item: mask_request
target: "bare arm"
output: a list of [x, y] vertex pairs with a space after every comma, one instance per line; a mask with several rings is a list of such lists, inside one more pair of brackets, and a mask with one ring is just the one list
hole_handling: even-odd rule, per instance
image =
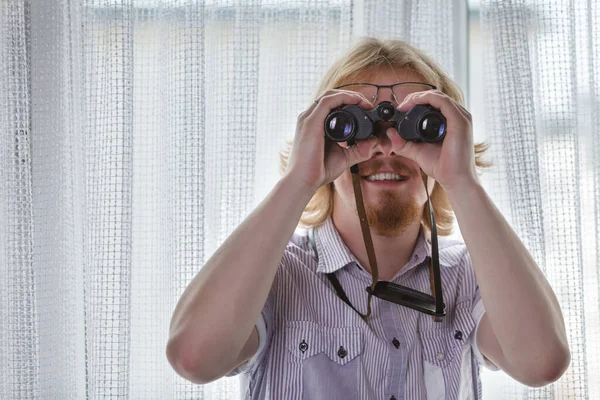
[[447, 119], [447, 135], [441, 143], [424, 143], [406, 142], [397, 135], [388, 134], [395, 147], [396, 153], [416, 161], [427, 175], [433, 177], [445, 191], [454, 211], [473, 264], [486, 312], [482, 318], [477, 335], [477, 342], [482, 353], [515, 379], [530, 386], [542, 386], [558, 379], [566, 369], [570, 361], [570, 354], [563, 316], [555, 294], [531, 255], [494, 204], [480, 184], [476, 168], [471, 115], [463, 106], [441, 91], [434, 90], [408, 94], [398, 109], [407, 110], [417, 104], [428, 104], [440, 110]]
[[258, 337], [255, 331], [251, 337], [256, 322], [265, 303], [284, 250], [296, 227], [302, 212], [312, 195], [311, 191], [304, 189], [289, 179], [283, 178], [265, 199], [227, 239], [186, 288], [174, 311], [171, 322], [167, 355], [174, 369], [186, 379], [199, 383], [205, 383], [221, 377], [254, 354], [258, 347]]
[[486, 311], [480, 325], [477, 340], [482, 353], [515, 379], [529, 386], [544, 386], [558, 379], [569, 365], [570, 353], [562, 313], [554, 292], [530, 254], [480, 185], [476, 184], [459, 186], [448, 194], [473, 263]]
[[332, 142], [326, 143], [323, 122], [331, 110], [344, 104], [359, 104], [368, 108], [373, 106], [360, 94], [338, 90], [330, 90], [319, 102], [312, 105], [299, 116], [295, 138], [286, 174], [265, 199], [226, 240], [191, 282], [182, 295], [173, 313], [167, 350], [167, 357], [172, 366], [183, 377], [195, 383], [206, 383], [222, 377], [255, 353], [258, 347], [258, 336], [254, 327], [265, 304], [286, 246], [294, 231], [305, 207], [319, 187], [332, 181], [353, 164], [370, 159], [374, 140], [366, 140], [352, 148], [343, 148]]

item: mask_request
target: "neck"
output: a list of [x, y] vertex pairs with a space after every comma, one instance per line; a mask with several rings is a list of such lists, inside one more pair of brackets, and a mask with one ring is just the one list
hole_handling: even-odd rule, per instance
[[[391, 237], [378, 235], [373, 228], [370, 229], [379, 273], [379, 280], [391, 280], [409, 261], [417, 242], [420, 230], [420, 221], [416, 221], [411, 224], [401, 233], [397, 236]], [[367, 253], [359, 219], [356, 214], [348, 215], [342, 207], [333, 206], [332, 220], [341, 237], [349, 249], [367, 272], [371, 272]]]

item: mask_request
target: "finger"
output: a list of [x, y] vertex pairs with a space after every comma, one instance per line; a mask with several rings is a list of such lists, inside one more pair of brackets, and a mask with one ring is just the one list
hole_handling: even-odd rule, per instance
[[355, 92], [336, 90], [335, 92], [325, 95], [318, 100], [318, 103], [311, 113], [306, 119], [313, 119], [321, 121], [324, 121], [327, 116], [333, 109], [350, 104], [356, 104], [365, 109], [370, 109], [374, 108], [372, 103], [367, 100], [364, 95]]
[[471, 121], [472, 121], [472, 116], [470, 112], [460, 104], [456, 102], [455, 103], [455, 104], [460, 112], [468, 119]]
[[309, 108], [311, 110], [315, 108], [324, 97], [336, 94], [337, 93], [344, 93], [355, 94], [360, 96], [365, 99], [365, 101], [369, 104], [371, 104], [366, 97], [362, 93], [340, 89], [330, 89], [326, 91], [322, 94], [322, 95], [313, 100], [313, 102]]
[[353, 165], [366, 161], [372, 157], [373, 151], [378, 139], [373, 136], [367, 139], [357, 141], [353, 146], [345, 147], [344, 150], [346, 156], [346, 160], [347, 168]]
[[372, 106], [372, 102], [368, 100], [366, 96], [363, 93], [350, 90], [342, 89], [328, 89], [321, 97], [321, 98], [326, 96], [329, 95], [333, 95], [337, 93], [343, 93], [356, 94], [364, 98], [367, 103]]
[[315, 98], [312, 103], [305, 111], [301, 113], [300, 117], [298, 119], [302, 120], [307, 118], [314, 110], [317, 106], [320, 100], [320, 98]]
[[417, 162], [419, 152], [421, 151], [421, 147], [425, 144], [417, 142], [407, 141], [401, 137], [396, 128], [389, 128], [386, 130], [386, 134], [390, 140], [395, 153], [400, 156], [405, 157], [413, 161]]
[[437, 109], [448, 119], [462, 119], [466, 118], [464, 114], [460, 112], [455, 102], [449, 97], [443, 93], [431, 90], [433, 91], [426, 91], [413, 93], [409, 94], [401, 104], [396, 108], [402, 112], [406, 112], [416, 105], [423, 104], [427, 104]]

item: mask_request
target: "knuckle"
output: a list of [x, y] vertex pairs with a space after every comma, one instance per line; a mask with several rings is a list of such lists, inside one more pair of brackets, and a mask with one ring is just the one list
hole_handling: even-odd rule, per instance
[[[307, 129], [311, 129], [318, 128], [318, 121], [317, 121], [315, 116], [314, 115], [310, 115], [312, 116], [309, 116], [302, 121], [302, 127]], [[308, 128], [305, 127], [310, 127]]]
[[326, 92], [326, 94], [322, 96], [319, 102], [320, 103], [324, 102], [328, 102], [331, 98], [335, 96], [335, 93], [332, 93]]
[[332, 89], [334, 88], [326, 90], [323, 94], [322, 97], [330, 97], [340, 93], [343, 93], [344, 91], [340, 89]]

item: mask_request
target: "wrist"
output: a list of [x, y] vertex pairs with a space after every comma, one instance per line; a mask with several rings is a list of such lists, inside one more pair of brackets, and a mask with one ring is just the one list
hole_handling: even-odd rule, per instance
[[289, 174], [285, 174], [280, 180], [278, 184], [287, 192], [291, 193], [307, 203], [314, 195], [318, 189], [306, 184], [303, 180], [298, 178], [293, 175]]
[[460, 202], [461, 203], [474, 195], [477, 195], [480, 191], [484, 190], [478, 178], [474, 179], [470, 179], [458, 182], [450, 188], [444, 188], [447, 197], [451, 204], [455, 210]]

